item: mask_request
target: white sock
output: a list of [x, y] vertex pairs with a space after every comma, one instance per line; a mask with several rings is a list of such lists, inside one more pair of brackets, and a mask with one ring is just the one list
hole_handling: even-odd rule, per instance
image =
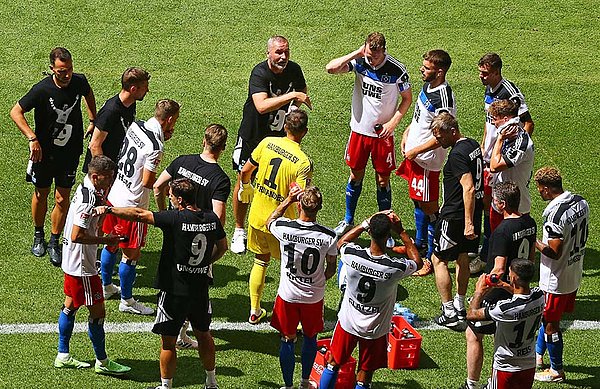
[[102, 360], [96, 359], [96, 365], [98, 365], [105, 366], [108, 361], [108, 358]]
[[136, 303], [135, 299], [132, 297], [128, 299], [121, 299], [121, 302], [128, 305], [132, 305]]
[[452, 300], [443, 303], [443, 307], [444, 313], [447, 317], [452, 317], [456, 315]]
[[465, 296], [463, 295], [456, 294], [453, 301], [453, 305], [456, 310], [465, 310]]
[[479, 382], [480, 381], [470, 380], [472, 379], [468, 379], [466, 380], [467, 388], [470, 389], [480, 389], [481, 385]]
[[70, 357], [70, 353], [60, 353], [60, 351], [57, 355], [57, 359], [58, 359], [62, 361], [67, 361]]
[[206, 370], [206, 386], [215, 386], [217, 385], [216, 376], [216, 370], [212, 370], [210, 371]]
[[172, 388], [172, 383], [173, 379], [171, 378], [162, 378], [161, 376], [161, 385], [163, 388], [170, 389]]

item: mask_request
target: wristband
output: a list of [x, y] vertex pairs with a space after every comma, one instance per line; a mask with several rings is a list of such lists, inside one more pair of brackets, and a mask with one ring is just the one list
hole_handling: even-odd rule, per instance
[[361, 224], [361, 227], [366, 231], [367, 231], [371, 228], [370, 227], [368, 220], [365, 219]]
[[106, 210], [106, 214], [112, 214], [112, 208], [114, 207], [110, 206], [107, 206]]
[[28, 140], [29, 142], [33, 142], [38, 140], [37, 137], [34, 136], [33, 138], [29, 138]]

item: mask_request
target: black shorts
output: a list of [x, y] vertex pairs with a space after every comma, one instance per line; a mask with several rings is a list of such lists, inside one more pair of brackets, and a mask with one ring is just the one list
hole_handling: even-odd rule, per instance
[[27, 182], [32, 182], [36, 188], [49, 188], [54, 180], [55, 187], [70, 188], [75, 184], [77, 168], [79, 163], [79, 155], [75, 158], [67, 159], [58, 159], [51, 157], [40, 162], [34, 163], [29, 161], [27, 168], [26, 179]]
[[[464, 219], [442, 219], [438, 220], [435, 231], [434, 240], [434, 253], [436, 257], [444, 261], [455, 261], [461, 253], [478, 252], [479, 239], [467, 240], [464, 235]], [[481, 231], [481, 214], [474, 219], [475, 229], [475, 234], [480, 237]]]
[[244, 139], [239, 134], [236, 143], [233, 150], [232, 159], [232, 164], [233, 170], [239, 173], [243, 167], [250, 157], [252, 152], [256, 147], [260, 141], [258, 142], [251, 142]]
[[[485, 295], [482, 301], [481, 306], [483, 308], [488, 308], [492, 309], [498, 301], [507, 299], [513, 297], [510, 293], [504, 289], [500, 288], [493, 288]], [[495, 334], [496, 326], [495, 321], [479, 321], [475, 322], [471, 321], [466, 322], [471, 329], [475, 333], [487, 335], [491, 335]]]
[[210, 301], [208, 297], [208, 285], [198, 295], [192, 296], [178, 296], [162, 291], [158, 293], [157, 313], [152, 332], [160, 335], [173, 336], [177, 336], [185, 320], [189, 320], [193, 329], [205, 332], [209, 330], [212, 316], [212, 310]]

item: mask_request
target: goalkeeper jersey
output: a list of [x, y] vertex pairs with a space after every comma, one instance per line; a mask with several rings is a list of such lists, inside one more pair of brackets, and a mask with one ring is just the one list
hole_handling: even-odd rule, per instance
[[[287, 196], [291, 182], [297, 182], [301, 188], [305, 188], [311, 179], [313, 170], [311, 161], [301, 149], [299, 144], [288, 138], [266, 137], [251, 154], [250, 162], [258, 167], [254, 183], [254, 194], [249, 213], [249, 225], [264, 232], [269, 232], [266, 225], [266, 221], [270, 215]], [[289, 207], [283, 215], [293, 220], [297, 217], [296, 207]]]

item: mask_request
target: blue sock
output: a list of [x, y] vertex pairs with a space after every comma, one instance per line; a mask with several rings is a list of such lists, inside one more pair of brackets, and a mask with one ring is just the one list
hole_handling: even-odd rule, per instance
[[546, 352], [547, 346], [546, 348], [545, 334], [545, 330], [544, 323], [542, 322], [540, 327], [538, 333], [536, 344], [536, 353], [542, 355]]
[[304, 336], [302, 347], [301, 356], [302, 373], [301, 377], [304, 379], [308, 379], [312, 370], [313, 365], [317, 351], [317, 341], [316, 336], [310, 337], [311, 338]]
[[426, 243], [427, 230], [427, 226], [428, 220], [426, 215], [423, 211], [419, 206], [417, 202], [415, 202], [415, 206], [414, 213], [416, 231], [415, 240], [415, 245], [419, 248], [423, 247]]
[[563, 370], [563, 343], [562, 332], [558, 332], [550, 335], [545, 334], [546, 342], [551, 368], [555, 371], [559, 371]]
[[97, 360], [103, 360], [107, 358], [105, 347], [105, 333], [103, 325], [104, 325], [104, 318], [93, 319], [91, 317], [88, 321], [88, 335], [93, 345], [94, 350]]
[[482, 242], [482, 247], [480, 255], [480, 259], [485, 262], [487, 262], [488, 253], [489, 245], [489, 238], [491, 235], [491, 230], [489, 216], [489, 212], [484, 212], [484, 234]]
[[428, 217], [427, 228], [427, 236], [428, 248], [426, 256], [426, 258], [430, 259], [432, 255], [434, 247], [435, 226], [436, 226], [439, 214], [436, 213], [435, 215], [429, 215]]
[[120, 285], [121, 289], [121, 295], [122, 299], [127, 299], [132, 298], [132, 290], [136, 275], [136, 265], [132, 265], [122, 261], [119, 266]]
[[295, 355], [294, 351], [295, 341], [287, 341], [282, 338], [280, 342], [280, 350], [279, 355], [280, 365], [283, 377], [284, 382], [287, 387], [291, 387], [293, 384], [293, 379], [295, 363]]
[[101, 270], [102, 284], [107, 285], [112, 284], [112, 279], [113, 269], [116, 261], [117, 255], [116, 250], [114, 253], [108, 250], [107, 247], [104, 247], [101, 253]]
[[362, 180], [358, 182], [353, 181], [349, 180], [346, 189], [346, 205], [345, 222], [352, 224], [354, 221], [354, 217], [357, 206], [358, 200], [360, 196], [362, 189]]
[[63, 306], [59, 315], [58, 322], [59, 331], [58, 350], [59, 353], [69, 353], [69, 344], [72, 334], [75, 322], [75, 315], [78, 310], [71, 310]]
[[355, 388], [356, 389], [370, 389], [372, 385], [364, 383], [360, 382], [357, 382]]
[[337, 379], [339, 369], [336, 366], [335, 368], [328, 364], [326, 368], [324, 369], [320, 379], [319, 388], [322, 389], [334, 389]]
[[379, 211], [382, 211], [391, 209], [392, 198], [392, 194], [390, 184], [388, 183], [389, 184], [385, 187], [379, 187], [378, 185], [377, 192], [377, 199], [378, 207]]

